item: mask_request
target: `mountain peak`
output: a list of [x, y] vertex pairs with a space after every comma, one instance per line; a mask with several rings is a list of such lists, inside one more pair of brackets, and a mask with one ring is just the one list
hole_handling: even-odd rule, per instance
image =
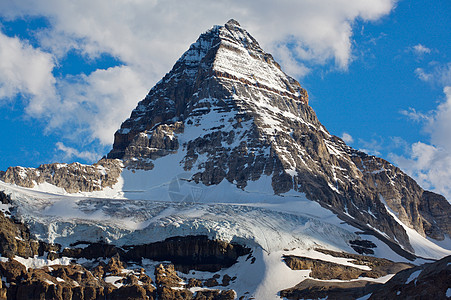
[[361, 229], [385, 232], [378, 238], [394, 240], [408, 250], [412, 250], [406, 231], [386, 210], [390, 209], [400, 216], [402, 222], [422, 233], [441, 239], [451, 231], [447, 223], [434, 220], [439, 213], [423, 207], [419, 203], [431, 201], [445, 207], [442, 211], [449, 211], [449, 205], [446, 200], [430, 197], [408, 176], [384, 160], [355, 150], [348, 146], [339, 138], [329, 134], [309, 105], [307, 93], [296, 80], [285, 74], [271, 55], [263, 50], [255, 39], [232, 19], [223, 26], [216, 26], [201, 35], [180, 58], [169, 72], [149, 92], [115, 134], [115, 142], [107, 158], [121, 158], [126, 167], [133, 170], [142, 169], [159, 173], [168, 171], [157, 167], [160, 158], [165, 157], [164, 161], [173, 161], [174, 169], [181, 168], [178, 172], [190, 172], [190, 181], [208, 186], [216, 185], [227, 181], [241, 190], [261, 179], [267, 180], [274, 193], [279, 195], [290, 192], [302, 194], [337, 213], [340, 217]]
[[229, 19], [231, 20], [227, 21], [226, 25], [233, 26], [239, 26], [239, 27], [241, 26], [238, 21], [237, 21], [234, 19]]
[[304, 117], [298, 108], [308, 104], [308, 95], [298, 82], [284, 73], [271, 54], [264, 52], [254, 38], [233, 19], [222, 26], [215, 26], [200, 36], [179, 59], [170, 72], [165, 75], [161, 81], [154, 86], [116, 133], [113, 149], [107, 157], [114, 158], [122, 158], [130, 142], [141, 132], [152, 129], [156, 124], [180, 121], [184, 121], [194, 114], [199, 114], [201, 107], [205, 107], [205, 99], [216, 99], [223, 102], [227, 100], [227, 106], [235, 111], [242, 110], [245, 106], [247, 111], [254, 111], [255, 117], [269, 121], [272, 125], [279, 123], [273, 116], [264, 118], [256, 112], [277, 107], [278, 111], [285, 112], [297, 117], [306, 119], [311, 123], [319, 124], [315, 117], [311, 121], [311, 113]]

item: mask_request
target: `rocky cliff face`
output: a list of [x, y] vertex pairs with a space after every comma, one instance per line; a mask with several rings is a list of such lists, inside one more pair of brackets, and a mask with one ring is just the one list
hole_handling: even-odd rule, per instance
[[387, 234], [393, 241], [397, 240], [405, 248], [411, 250], [406, 232], [387, 210], [392, 210], [401, 221], [422, 234], [440, 240], [450, 233], [450, 205], [445, 199], [435, 194], [423, 191], [411, 178], [385, 160], [359, 152], [349, 147], [340, 139], [329, 134], [318, 120], [313, 110], [308, 104], [308, 93], [292, 78], [286, 75], [271, 55], [263, 51], [256, 40], [235, 21], [231, 20], [223, 26], [216, 26], [202, 35], [177, 62], [169, 73], [150, 91], [116, 133], [114, 145], [107, 157], [123, 159], [127, 167], [138, 169], [152, 169], [155, 159], [182, 151], [185, 157], [180, 161], [185, 170], [195, 173], [191, 179], [209, 185], [217, 184], [226, 180], [241, 188], [265, 175], [271, 176], [274, 193], [280, 194], [293, 190], [304, 193], [312, 200], [332, 209], [343, 218], [350, 216], [355, 224], [363, 229], [374, 228]]
[[[438, 261], [417, 266], [394, 262], [384, 259], [377, 259], [373, 257], [355, 255], [330, 251], [324, 251], [332, 256], [350, 258], [355, 264], [370, 266], [372, 270], [366, 271], [353, 267], [301, 257], [284, 257], [285, 261], [290, 268], [298, 270], [311, 269], [310, 275], [312, 279], [305, 280], [293, 287], [280, 292], [281, 296], [288, 299], [321, 298], [336, 299], [356, 299], [361, 297], [367, 299], [449, 299], [449, 287], [451, 283], [451, 255]], [[360, 277], [373, 277], [377, 278], [383, 275], [397, 273], [388, 282], [382, 283], [363, 281]], [[326, 282], [329, 278], [336, 281]], [[356, 281], [344, 281], [352, 278]]]
[[83, 165], [79, 163], [65, 164], [55, 163], [42, 165], [37, 168], [9, 167], [0, 179], [7, 183], [12, 183], [24, 187], [32, 188], [43, 183], [48, 183], [63, 189], [69, 193], [86, 192], [99, 191], [106, 187], [112, 187], [117, 181], [122, 169], [122, 162], [119, 160], [103, 159], [92, 165]]
[[450, 289], [451, 283], [451, 256], [447, 256], [439, 261], [419, 266], [414, 268], [408, 269], [398, 273], [391, 279], [381, 287], [374, 291], [368, 299], [392, 299], [396, 298], [405, 299], [449, 299], [451, 291]]

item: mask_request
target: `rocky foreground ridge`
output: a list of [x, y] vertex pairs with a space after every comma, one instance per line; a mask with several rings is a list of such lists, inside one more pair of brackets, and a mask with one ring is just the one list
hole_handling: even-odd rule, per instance
[[450, 268], [451, 255], [436, 262], [402, 270], [384, 284], [371, 282], [360, 280], [344, 282], [326, 282], [314, 279], [307, 279], [292, 288], [281, 291], [280, 295], [286, 299], [322, 299], [327, 297], [327, 299], [356, 299], [361, 298], [374, 300], [377, 299], [449, 299], [451, 295], [450, 285], [451, 283], [451, 266]]
[[[180, 279], [175, 270], [187, 273], [191, 270], [215, 272], [234, 264], [238, 257], [249, 254], [249, 249], [236, 244], [210, 240], [205, 236], [177, 237], [156, 243], [118, 247], [110, 244], [80, 242], [65, 248], [57, 244], [51, 244], [36, 240], [31, 236], [28, 227], [13, 217], [8, 208], [0, 213], [0, 299], [203, 299], [216, 299], [220, 300], [235, 299], [235, 291], [225, 289], [230, 282], [237, 279], [225, 275], [221, 278], [217, 276], [204, 280], [190, 278]], [[152, 278], [139, 266], [144, 258], [167, 263], [156, 264]], [[37, 257], [50, 262], [40, 266], [28, 267], [27, 261]], [[12, 204], [9, 196], [0, 191], [0, 203], [7, 206]], [[193, 292], [188, 289], [197, 287], [201, 290]], [[137, 267], [127, 268], [127, 264]], [[214, 287], [224, 287], [220, 291]], [[202, 286], [209, 289], [202, 291]], [[80, 248], [80, 243], [85, 246]]]
[[[175, 237], [161, 242], [142, 245], [117, 247], [111, 244], [79, 242], [63, 249], [59, 244], [50, 244], [35, 240], [31, 237], [28, 228], [12, 216], [8, 209], [0, 213], [0, 252], [2, 256], [0, 260], [0, 299], [169, 299], [194, 299], [227, 300], [237, 299], [236, 291], [228, 288], [230, 284], [243, 279], [224, 274], [222, 276], [214, 272], [233, 266], [240, 256], [247, 256], [246, 260], [253, 264], [255, 260], [250, 250], [239, 245], [212, 240], [204, 236]], [[437, 299], [447, 299], [451, 282], [451, 255], [437, 262], [418, 266], [367, 256], [332, 251], [325, 249], [316, 249], [316, 251], [338, 258], [347, 258], [356, 265], [369, 267], [368, 270], [317, 259], [288, 255], [283, 258], [287, 266], [293, 270], [310, 270], [309, 278], [293, 287], [279, 292], [280, 297], [287, 299], [321, 298], [336, 299], [354, 299], [367, 295], [371, 299], [385, 299], [397, 297], [404, 299], [428, 299], [432, 295]], [[386, 283], [368, 282], [364, 278], [380, 278], [393, 273], [398, 273]], [[154, 262], [154, 270], [152, 274], [140, 266], [146, 258]], [[4, 205], [11, 205], [11, 200], [7, 194], [0, 193], [0, 202]], [[46, 259], [46, 264], [30, 266], [29, 259]], [[208, 278], [199, 279], [195, 275], [197, 271], [210, 272]], [[238, 299], [248, 299], [245, 294]]]

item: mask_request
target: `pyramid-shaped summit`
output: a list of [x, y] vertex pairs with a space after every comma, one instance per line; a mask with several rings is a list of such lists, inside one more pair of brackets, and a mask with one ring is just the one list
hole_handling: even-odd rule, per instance
[[222, 26], [216, 26], [201, 35], [180, 58], [169, 73], [153, 87], [115, 134], [114, 146], [107, 158], [121, 158], [128, 169], [162, 172], [153, 168], [160, 158], [169, 156], [190, 175], [189, 180], [209, 186], [227, 181], [242, 189], [255, 182], [264, 179], [275, 194], [281, 195], [290, 191], [302, 193], [309, 198], [332, 210], [342, 219], [365, 231], [370, 231], [401, 252], [405, 251], [394, 245], [399, 243], [403, 248], [412, 251], [406, 231], [387, 209], [394, 211], [401, 221], [422, 234], [437, 239], [442, 239], [451, 233], [449, 211], [449, 203], [442, 196], [423, 191], [415, 181], [385, 160], [354, 150], [337, 137], [330, 135], [317, 118], [313, 110], [308, 104], [308, 95], [298, 82], [284, 73], [272, 55], [263, 51], [256, 40], [233, 19]]
[[[198, 40], [181, 57], [170, 72], [151, 90], [147, 96], [132, 113], [131, 117], [122, 124], [121, 129], [117, 131], [113, 148], [109, 155], [110, 158], [122, 158], [126, 155], [126, 149], [139, 132], [151, 129], [157, 124], [170, 123], [187, 120], [192, 117], [207, 113], [211, 110], [223, 110], [247, 113], [254, 111], [264, 111], [266, 115], [275, 115], [273, 110], [276, 106], [281, 112], [289, 112], [294, 116], [317, 120], [314, 116], [301, 115], [302, 106], [308, 103], [308, 97], [306, 91], [300, 87], [299, 83], [284, 73], [272, 56], [261, 49], [257, 41], [234, 20], [230, 20], [223, 26], [216, 26], [200, 36]], [[275, 118], [268, 116], [271, 120]]]
[[[216, 26], [200, 36], [180, 58], [169, 73], [150, 91], [116, 133], [113, 149], [109, 154], [108, 158], [123, 158], [129, 167], [152, 169], [153, 159], [179, 149], [178, 138], [173, 139], [172, 134], [183, 132], [187, 126], [197, 128], [196, 141], [185, 140], [183, 146], [187, 151], [185, 162], [185, 170], [192, 170], [199, 154], [204, 153], [209, 157], [208, 166], [199, 178], [206, 184], [215, 184], [220, 182], [226, 177], [231, 182], [236, 181], [239, 187], [245, 186], [247, 181], [258, 179], [263, 172], [270, 174], [274, 173], [274, 168], [278, 168], [277, 174], [281, 174], [283, 168], [271, 150], [271, 143], [283, 133], [289, 133], [291, 129], [306, 125], [317, 128], [321, 127], [313, 111], [308, 105], [308, 97], [297, 81], [285, 74], [272, 56], [261, 49], [257, 41], [234, 20], [230, 20], [223, 26]], [[291, 169], [295, 170], [295, 165], [291, 165]], [[276, 185], [277, 193], [279, 189], [280, 185]], [[165, 133], [171, 134], [164, 138]]]

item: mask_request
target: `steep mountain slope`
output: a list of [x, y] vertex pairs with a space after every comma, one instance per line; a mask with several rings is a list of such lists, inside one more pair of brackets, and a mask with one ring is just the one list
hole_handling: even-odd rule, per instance
[[[193, 173], [192, 179], [207, 185], [218, 184], [224, 180], [234, 183], [239, 188], [245, 187], [249, 181], [256, 181], [263, 175], [271, 176], [274, 193], [279, 194], [293, 190], [305, 193], [307, 197], [335, 210], [339, 214], [350, 215], [362, 230], [368, 224], [397, 241], [408, 250], [412, 250], [405, 231], [387, 212], [386, 205], [395, 212], [401, 221], [421, 234], [440, 240], [450, 233], [450, 207], [446, 199], [429, 192], [425, 193], [413, 180], [396, 167], [381, 159], [353, 150], [337, 137], [330, 135], [320, 123], [308, 103], [307, 93], [295, 80], [283, 73], [270, 54], [264, 52], [255, 40], [235, 21], [231, 20], [224, 26], [218, 26], [203, 34], [177, 62], [171, 71], [153, 88], [116, 133], [113, 149], [109, 154], [108, 158], [122, 158], [128, 168], [152, 169], [154, 159], [183, 149], [186, 153], [181, 162], [185, 170]], [[192, 136], [182, 133], [198, 128]]]
[[[1, 176], [0, 189], [10, 195], [11, 214], [27, 226], [33, 237], [51, 245], [58, 244], [58, 256], [64, 257], [80, 245], [95, 245], [107, 243], [108, 254], [100, 253], [97, 257], [110, 257], [113, 249], [124, 259], [129, 259], [133, 249], [153, 249], [158, 242], [181, 236], [205, 236], [209, 239], [248, 247], [252, 253], [247, 259], [236, 257], [238, 263], [222, 271], [221, 276], [232, 272], [238, 278], [231, 286], [237, 294], [264, 299], [275, 297], [278, 291], [290, 288], [309, 277], [309, 272], [290, 269], [281, 258], [288, 255], [300, 255], [350, 266], [348, 261], [325, 254], [316, 248], [372, 255], [397, 261], [421, 263], [420, 257], [438, 259], [451, 254], [449, 242], [451, 218], [450, 205], [444, 197], [421, 189], [415, 181], [385, 160], [354, 150], [338, 138], [329, 134], [308, 104], [308, 95], [298, 82], [284, 73], [272, 56], [262, 50], [256, 40], [235, 21], [231, 20], [223, 26], [216, 26], [199, 37], [176, 63], [171, 71], [154, 86], [116, 133], [113, 148], [106, 158], [91, 166], [76, 164], [51, 164], [33, 168], [11, 167]], [[444, 249], [438, 246], [425, 237], [443, 241]], [[390, 274], [367, 280], [388, 280]], [[246, 278], [249, 272], [260, 274], [254, 278]], [[278, 282], [277, 277], [290, 279]]]

